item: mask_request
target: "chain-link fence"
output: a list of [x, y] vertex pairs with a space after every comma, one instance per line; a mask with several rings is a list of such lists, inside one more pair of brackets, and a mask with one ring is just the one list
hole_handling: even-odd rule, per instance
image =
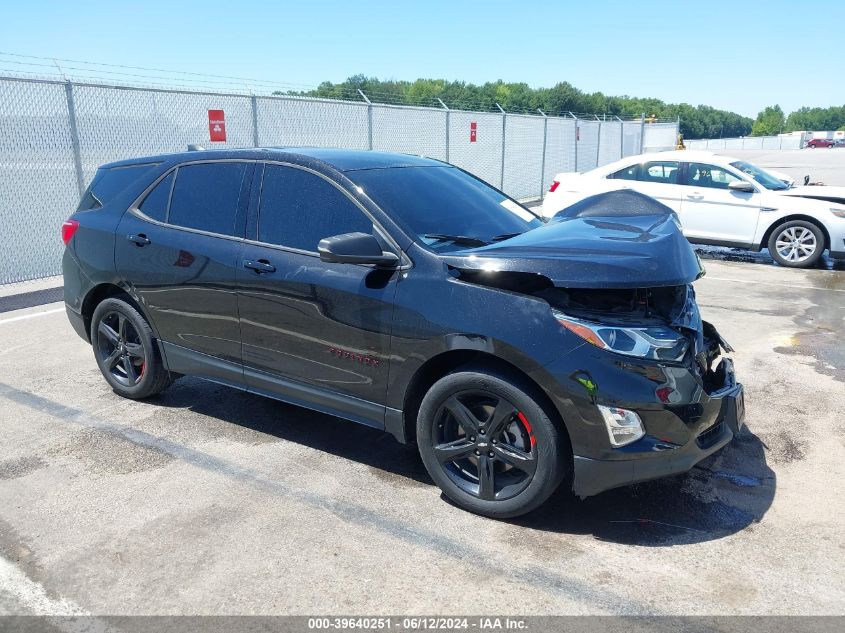
[[784, 136], [771, 136], [749, 137], [684, 140], [687, 149], [696, 150], [722, 151], [727, 150], [764, 150], [801, 149], [804, 145], [804, 138], [800, 135], [788, 135]]
[[[235, 148], [261, 146], [324, 146], [392, 151], [424, 155], [458, 165], [520, 200], [540, 199], [557, 172], [584, 171], [643, 150], [672, 149], [679, 126], [674, 122], [623, 121], [617, 118], [585, 118], [458, 110], [373, 103], [284, 96], [258, 96], [8, 77], [0, 77], [0, 240], [0, 284], [59, 274], [62, 248], [58, 233], [61, 222], [72, 212], [99, 165], [114, 160], [186, 150], [187, 144]], [[209, 141], [209, 118], [211, 110], [224, 110], [225, 142]]]

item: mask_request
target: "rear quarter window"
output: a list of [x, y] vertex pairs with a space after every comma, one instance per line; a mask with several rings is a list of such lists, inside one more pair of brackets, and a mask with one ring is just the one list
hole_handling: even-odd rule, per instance
[[173, 183], [175, 176], [175, 171], [171, 171], [164, 179], [160, 181], [146, 197], [140, 206], [140, 210], [148, 217], [161, 222], [165, 222], [167, 217], [167, 212]]
[[111, 200], [124, 191], [137, 180], [149, 175], [159, 165], [152, 163], [121, 167], [105, 168], [98, 169], [91, 183], [84, 194], [76, 211], [95, 210], [107, 205]]
[[611, 174], [606, 177], [612, 179], [637, 180], [639, 167], [639, 164], [634, 164]]

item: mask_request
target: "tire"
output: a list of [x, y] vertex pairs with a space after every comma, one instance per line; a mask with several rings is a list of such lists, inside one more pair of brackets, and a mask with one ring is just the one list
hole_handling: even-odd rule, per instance
[[436, 382], [423, 398], [417, 417], [417, 442], [422, 459], [431, 477], [449, 499], [463, 509], [492, 518], [510, 518], [530, 512], [547, 500], [569, 474], [571, 459], [571, 449], [565, 430], [558, 429], [534, 395], [537, 391], [518, 377], [480, 367], [466, 367], [447, 375]]
[[91, 338], [95, 359], [105, 379], [118, 395], [132, 399], [142, 399], [158, 394], [172, 383], [172, 378], [165, 368], [151, 329], [144, 317], [128, 301], [114, 297], [103, 300], [94, 311], [91, 323]]
[[[777, 263], [783, 266], [793, 268], [809, 268], [815, 265], [822, 255], [825, 248], [825, 239], [824, 234], [818, 226], [810, 222], [799, 220], [794, 220], [780, 224], [771, 232], [768, 242], [768, 249], [770, 254]], [[805, 250], [812, 245], [812, 252]]]

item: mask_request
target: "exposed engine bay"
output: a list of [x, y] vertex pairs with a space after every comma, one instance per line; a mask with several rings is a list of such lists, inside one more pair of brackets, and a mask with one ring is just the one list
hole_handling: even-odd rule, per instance
[[[676, 357], [656, 355], [655, 360], [681, 363], [691, 367], [702, 382], [703, 387], [709, 394], [726, 386], [728, 364], [719, 359], [723, 352], [728, 353], [734, 350], [721, 336], [712, 324], [701, 319], [692, 285], [688, 284], [643, 288], [568, 288], [556, 287], [543, 275], [505, 271], [497, 272], [483, 272], [453, 269], [453, 275], [464, 281], [533, 296], [543, 300], [555, 311], [573, 319], [579, 324], [596, 328], [599, 333], [618, 327], [622, 332], [646, 332], [654, 342], [654, 331], [667, 327], [685, 339], [682, 354]], [[678, 351], [678, 346], [668, 347], [662, 349]]]

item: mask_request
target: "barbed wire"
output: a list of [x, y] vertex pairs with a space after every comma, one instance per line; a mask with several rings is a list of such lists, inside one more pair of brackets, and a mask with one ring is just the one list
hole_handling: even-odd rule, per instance
[[[320, 85], [288, 83], [226, 75], [98, 62], [28, 55], [0, 51], [0, 72], [18, 78], [53, 81], [57, 79], [82, 83], [94, 81], [115, 87], [136, 88], [153, 88], [159, 90], [175, 90], [197, 92], [230, 93], [234, 96], [253, 95], [276, 96], [301, 99], [323, 99], [360, 102], [365, 101], [356, 88], [346, 85], [333, 84], [323, 91]], [[366, 97], [376, 105], [432, 108], [443, 109], [443, 105], [437, 96], [415, 96], [380, 90], [364, 90]], [[467, 111], [483, 113], [500, 113], [495, 100], [466, 98], [443, 100], [448, 110]], [[547, 116], [575, 118], [584, 121], [613, 121], [618, 116], [629, 121], [640, 121], [640, 116], [608, 114], [574, 113], [564, 110], [543, 110]], [[508, 106], [505, 113], [540, 116], [538, 108], [526, 106]], [[648, 117], [647, 122], [668, 122], [676, 119]], [[180, 77], [152, 75], [145, 73], [156, 73]], [[24, 70], [20, 67], [40, 69], [36, 71]]]
[[[61, 58], [26, 55], [0, 51], [0, 57], [5, 56], [26, 59], [34, 59], [54, 62], [45, 66], [53, 66], [57, 62], [62, 62], [78, 64], [135, 70], [170, 74], [187, 75], [206, 78], [225, 79], [259, 85], [267, 85], [292, 89], [316, 89], [318, 85], [280, 82], [234, 76], [168, 69], [164, 69], [99, 62], [94, 62]], [[11, 62], [11, 60], [0, 60], [1, 61]]]

